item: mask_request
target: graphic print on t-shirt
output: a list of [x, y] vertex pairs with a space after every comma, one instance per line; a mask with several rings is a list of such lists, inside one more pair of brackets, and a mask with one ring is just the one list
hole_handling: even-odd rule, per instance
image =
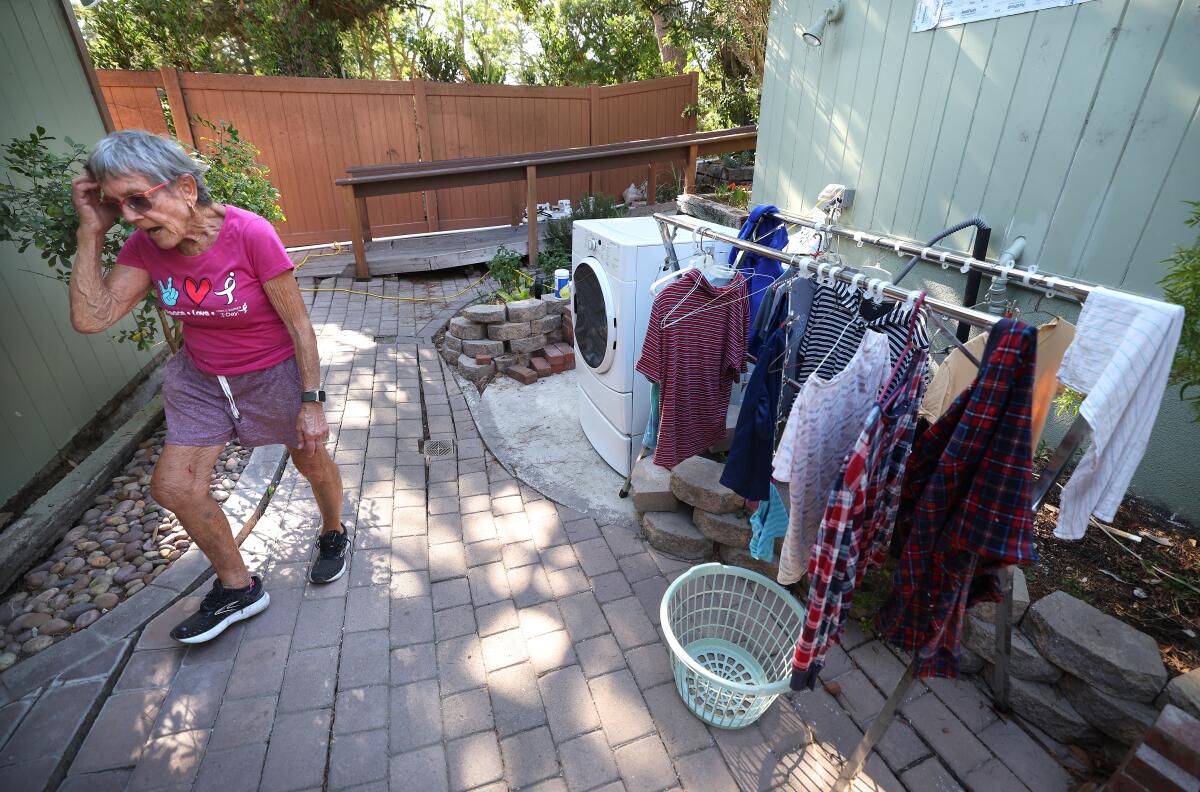
[[[225, 306], [232, 306], [235, 299], [234, 293], [237, 286], [235, 273], [230, 271], [224, 282], [222, 289], [214, 291], [212, 281], [205, 276], [197, 280], [189, 276], [184, 278], [183, 291], [196, 308], [192, 309], [181, 308], [177, 310], [166, 310], [171, 317], [195, 316], [218, 317], [228, 317], [246, 313], [248, 306], [244, 303], [236, 308], [204, 309], [200, 307], [209, 294], [225, 298]], [[165, 284], [161, 279], [158, 282], [161, 301], [166, 309], [174, 309], [179, 299], [179, 291], [172, 286], [173, 277], [167, 277]]]
[[161, 279], [158, 282], [160, 293], [160, 297], [163, 304], [167, 307], [173, 307], [176, 303], [178, 299], [179, 293], [177, 289], [173, 288], [172, 283], [173, 278], [168, 276], [165, 285]]
[[203, 278], [198, 282], [187, 276], [184, 284], [185, 288], [185, 292], [191, 301], [196, 305], [200, 305], [211, 290], [211, 281], [207, 278]]

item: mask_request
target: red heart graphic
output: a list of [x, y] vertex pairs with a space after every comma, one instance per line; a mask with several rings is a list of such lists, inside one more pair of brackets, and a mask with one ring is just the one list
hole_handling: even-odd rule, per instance
[[203, 278], [198, 283], [189, 277], [184, 280], [185, 292], [194, 304], [200, 305], [203, 300], [211, 291], [211, 281], [207, 278]]

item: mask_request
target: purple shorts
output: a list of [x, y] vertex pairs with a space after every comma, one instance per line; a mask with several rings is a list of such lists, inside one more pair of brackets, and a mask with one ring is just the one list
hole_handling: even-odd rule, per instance
[[219, 446], [236, 437], [241, 445], [248, 447], [279, 444], [297, 448], [297, 419], [300, 411], [302, 387], [296, 359], [292, 357], [266, 369], [226, 377], [231, 394], [227, 397], [217, 376], [205, 373], [196, 368], [186, 350], [181, 350], [167, 363], [163, 391], [167, 428], [166, 443], [183, 446]]

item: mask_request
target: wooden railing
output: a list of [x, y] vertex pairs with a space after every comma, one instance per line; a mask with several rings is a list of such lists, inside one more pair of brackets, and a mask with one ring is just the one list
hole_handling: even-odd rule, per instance
[[[158, 133], [167, 132], [164, 104], [170, 111], [180, 140], [194, 145], [209, 133], [194, 120], [228, 121], [261, 150], [260, 160], [269, 168], [287, 219], [276, 227], [287, 245], [307, 245], [346, 239], [349, 233], [333, 181], [360, 163], [407, 164], [569, 148], [695, 132], [697, 119], [686, 111], [697, 102], [696, 74], [613, 86], [559, 87], [429, 83], [422, 81], [377, 81], [187, 73], [166, 69], [155, 72], [97, 70], [99, 82], [117, 128], [139, 127]], [[514, 211], [513, 195], [501, 186], [487, 185], [371, 198], [370, 212], [380, 236], [497, 225], [507, 222]], [[640, 170], [615, 170], [592, 175], [576, 174], [541, 182], [545, 200], [576, 196], [592, 189], [618, 196], [630, 182], [645, 179]]]
[[524, 194], [524, 208], [528, 218], [528, 254], [531, 265], [536, 263], [538, 246], [537, 223], [538, 179], [553, 179], [588, 174], [593, 181], [597, 173], [621, 169], [646, 169], [648, 196], [654, 196], [659, 164], [680, 163], [684, 178], [684, 191], [690, 191], [694, 181], [697, 157], [756, 148], [757, 127], [749, 126], [710, 132], [686, 134], [620, 143], [543, 151], [531, 154], [471, 158], [397, 166], [381, 164], [348, 168], [349, 176], [337, 180], [336, 184], [343, 188], [343, 207], [351, 232], [357, 277], [369, 277], [365, 246], [373, 236], [367, 199], [425, 192], [429, 194], [461, 188], [508, 184], [514, 207], [509, 220], [514, 226], [520, 222], [519, 197]]

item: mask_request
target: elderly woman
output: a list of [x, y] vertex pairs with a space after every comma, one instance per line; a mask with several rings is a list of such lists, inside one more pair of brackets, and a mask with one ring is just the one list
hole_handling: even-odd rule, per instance
[[[183, 527], [211, 561], [218, 578], [197, 611], [172, 630], [174, 639], [189, 644], [210, 641], [232, 624], [266, 610], [270, 600], [259, 577], [248, 574], [226, 517], [209, 492], [209, 476], [223, 446], [234, 437], [246, 447], [285, 443], [295, 467], [310, 481], [323, 521], [309, 580], [322, 584], [338, 579], [345, 572], [348, 541], [340, 521], [342, 486], [340, 474], [324, 445], [328, 435], [316, 339], [287, 254], [271, 223], [250, 211], [213, 202], [205, 185], [202, 167], [176, 143], [140, 130], [116, 131], [98, 143], [83, 172], [72, 181], [73, 197], [80, 216], [77, 253], [70, 282], [71, 321], [81, 333], [103, 332], [124, 317], [154, 288], [163, 310], [183, 324], [184, 348], [168, 363], [163, 391], [167, 426], [166, 442], [154, 471], [150, 492], [158, 503], [175, 513]], [[120, 216], [135, 227], [107, 276], [101, 270], [102, 238]]]

